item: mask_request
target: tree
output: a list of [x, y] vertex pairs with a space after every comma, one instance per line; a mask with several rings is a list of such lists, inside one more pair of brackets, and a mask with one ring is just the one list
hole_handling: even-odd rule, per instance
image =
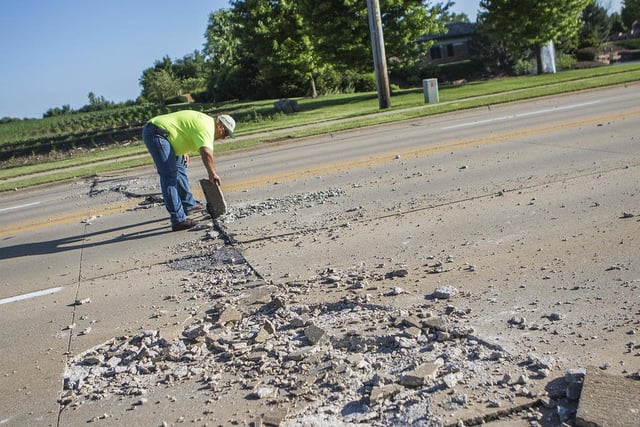
[[304, 88], [312, 78], [317, 65], [315, 50], [310, 38], [303, 18], [300, 13], [296, 1], [286, 0], [237, 0], [231, 2], [234, 12], [235, 23], [234, 32], [242, 47], [240, 51], [247, 55], [250, 62], [254, 63], [258, 74], [256, 78], [262, 85], [262, 97], [283, 97], [304, 95]]
[[171, 65], [170, 69], [175, 77], [181, 80], [184, 79], [193, 78], [198, 79], [206, 77], [206, 73], [205, 58], [202, 53], [195, 49], [191, 54], [187, 54], [183, 58], [175, 60]]
[[444, 24], [438, 19], [442, 13], [446, 13], [452, 2], [448, 2], [444, 5], [439, 3], [431, 8], [427, 8], [422, 0], [383, 0], [381, 6], [384, 35], [387, 56], [400, 59], [399, 67], [410, 67], [423, 59], [431, 46], [431, 43], [417, 43], [418, 38], [426, 34], [435, 34], [445, 31]]
[[611, 31], [610, 36], [617, 38], [619, 37], [626, 31], [623, 23], [622, 20], [620, 13], [614, 13], [610, 15], [611, 27]]
[[[339, 71], [369, 72], [372, 68], [372, 56], [366, 2], [361, 0], [327, 0], [320, 2], [312, 0], [300, 0], [301, 10], [307, 22], [316, 44], [316, 48], [325, 63], [330, 63]], [[438, 3], [429, 9], [422, 0], [381, 0], [380, 4], [386, 53], [388, 58], [395, 58], [394, 63], [402, 67], [407, 67], [422, 59], [430, 45], [416, 42], [422, 35], [442, 32], [445, 26], [437, 19], [441, 12], [450, 8], [451, 1], [444, 4]]]
[[111, 101], [107, 101], [104, 96], [96, 96], [94, 92], [89, 92], [88, 96], [89, 104], [85, 105], [78, 110], [78, 112], [83, 112], [98, 111], [107, 109], [115, 107], [115, 103]]
[[[208, 88], [217, 95], [235, 93], [248, 98], [273, 97], [313, 94], [316, 80], [322, 82], [321, 86], [333, 82], [344, 88], [362, 82], [363, 87], [368, 87], [366, 74], [373, 74], [373, 65], [366, 2], [362, 0], [328, 0], [320, 2], [309, 0], [231, 0], [231, 9], [211, 14], [207, 31], [207, 40], [204, 51], [211, 69]], [[380, 0], [387, 56], [400, 66], [407, 66], [419, 60], [429, 47], [415, 42], [422, 34], [442, 31], [443, 25], [435, 21], [440, 9], [426, 7], [424, 0]], [[337, 89], [324, 86], [328, 92]], [[340, 84], [340, 79], [352, 82]]]
[[222, 9], [209, 14], [209, 21], [205, 35], [206, 39], [203, 51], [207, 61], [216, 68], [232, 65], [240, 54], [239, 50], [241, 46], [239, 41], [235, 36], [235, 32], [234, 12], [229, 9]]
[[156, 70], [156, 69], [151, 68], [143, 71], [143, 75], [140, 80], [140, 83], [142, 87], [141, 98], [146, 101], [156, 103], [161, 103], [167, 99], [174, 97], [180, 94], [180, 82], [172, 76], [170, 71], [163, 69]]
[[339, 73], [343, 73], [347, 71], [360, 72], [371, 70], [372, 66], [372, 59], [370, 35], [368, 27], [367, 9], [365, 0], [327, 0], [323, 1], [309, 0], [300, 0], [300, 10], [304, 17], [309, 32], [312, 36], [315, 48], [324, 63], [329, 64]]
[[633, 23], [636, 21], [640, 21], [640, 0], [623, 0], [622, 5], [621, 15], [622, 21], [625, 26], [628, 30], [632, 28]]
[[144, 100], [157, 103], [161, 103], [167, 99], [182, 94], [203, 91], [206, 89], [206, 83], [208, 75], [208, 70], [206, 66], [204, 54], [196, 50], [193, 53], [185, 55], [183, 58], [173, 61], [167, 56], [155, 62], [153, 67], [144, 70], [139, 82], [142, 87], [142, 91], [141, 96]]
[[48, 109], [43, 115], [43, 118], [52, 117], [71, 114], [73, 113], [73, 111], [70, 105], [66, 104], [61, 107], [56, 107]]
[[482, 27], [483, 23], [479, 22], [473, 35], [470, 42], [470, 57], [477, 67], [490, 74], [498, 75], [512, 71], [515, 67], [515, 64], [524, 57], [527, 56], [529, 51], [524, 56], [521, 50], [517, 56], [510, 51], [503, 40], [499, 40], [490, 36], [491, 32], [486, 30]]
[[482, 23], [487, 35], [505, 43], [508, 48], [515, 52], [533, 49], [536, 54], [538, 73], [543, 71], [543, 65], [541, 55], [541, 49], [551, 41], [569, 43], [576, 39], [581, 25], [580, 15], [583, 10], [592, 0], [520, 0], [516, 2], [509, 0], [481, 0], [478, 21]]
[[247, 89], [252, 87], [255, 74], [253, 65], [244, 63], [250, 52], [244, 53], [242, 45], [235, 35], [236, 31], [235, 13], [230, 9], [221, 9], [210, 14], [209, 21], [205, 35], [206, 39], [203, 51], [209, 71], [207, 83], [207, 92], [212, 99], [231, 99], [240, 97], [240, 88]]
[[611, 32], [612, 20], [608, 17], [607, 10], [594, 1], [583, 10], [581, 17], [583, 24], [579, 34], [579, 47], [593, 47], [597, 48], [607, 41]]

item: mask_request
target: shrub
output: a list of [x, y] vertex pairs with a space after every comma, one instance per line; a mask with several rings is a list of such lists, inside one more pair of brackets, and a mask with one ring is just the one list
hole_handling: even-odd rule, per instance
[[165, 100], [164, 103], [166, 105], [176, 104], [187, 103], [190, 101], [188, 96], [186, 95], [179, 95]]
[[342, 79], [340, 73], [333, 69], [328, 68], [323, 70], [315, 77], [316, 89], [318, 94], [327, 95], [332, 94], [341, 93], [340, 83]]
[[365, 92], [376, 91], [376, 79], [374, 73], [365, 73], [365, 74], [349, 71], [342, 73], [332, 69], [327, 69], [315, 78], [316, 88], [319, 94], [328, 95], [326, 94]]
[[418, 74], [419, 84], [422, 85], [422, 80], [432, 78], [439, 78], [440, 76], [441, 68], [434, 64], [427, 64], [418, 70]]
[[588, 48], [583, 48], [578, 50], [576, 53], [576, 59], [579, 61], [595, 61], [597, 57], [597, 49], [593, 47], [586, 47]]
[[445, 64], [440, 65], [439, 79], [443, 81], [454, 81], [458, 80], [465, 79], [472, 75], [478, 71], [478, 67], [470, 61], [461, 61], [453, 63]]
[[518, 76], [525, 75], [535, 74], [536, 68], [536, 64], [534, 60], [526, 59], [517, 59], [513, 67], [513, 71], [514, 75]]
[[616, 44], [626, 49], [637, 50], [635, 49], [640, 49], [640, 38], [623, 40], [616, 41]]
[[355, 92], [366, 92], [375, 91], [377, 87], [376, 82], [376, 78], [374, 73], [358, 74], [353, 74], [350, 78], [352, 84]]
[[571, 55], [564, 53], [559, 53], [556, 57], [556, 66], [558, 70], [566, 70], [574, 68], [577, 62], [575, 57]]

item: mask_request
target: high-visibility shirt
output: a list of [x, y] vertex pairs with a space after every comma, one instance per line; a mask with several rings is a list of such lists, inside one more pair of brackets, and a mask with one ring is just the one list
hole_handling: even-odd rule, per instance
[[199, 152], [200, 148], [207, 147], [213, 151], [216, 123], [214, 118], [202, 112], [191, 110], [183, 110], [157, 116], [151, 119], [150, 122], [168, 132], [167, 139], [173, 147], [176, 155], [181, 155], [195, 152]]

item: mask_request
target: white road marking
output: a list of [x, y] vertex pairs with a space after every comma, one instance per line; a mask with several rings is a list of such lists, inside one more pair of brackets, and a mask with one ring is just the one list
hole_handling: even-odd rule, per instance
[[478, 125], [488, 123], [506, 120], [511, 119], [555, 112], [563, 110], [573, 109], [591, 105], [599, 103], [601, 101], [593, 101], [585, 103], [569, 105], [567, 106], [529, 112], [527, 113], [517, 114], [479, 121], [450, 126], [441, 128], [443, 130], [447, 130]]
[[37, 297], [56, 293], [62, 290], [64, 287], [57, 287], [55, 288], [51, 288], [39, 291], [29, 293], [8, 298], [0, 299], [0, 305], [1, 305], [18, 301]]
[[5, 208], [0, 209], [0, 212], [19, 209], [36, 205], [40, 204], [40, 202], [34, 202], [32, 203]]

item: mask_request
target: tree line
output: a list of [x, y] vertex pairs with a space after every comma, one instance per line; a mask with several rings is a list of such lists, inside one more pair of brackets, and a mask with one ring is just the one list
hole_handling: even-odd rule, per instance
[[[218, 102], [239, 99], [269, 99], [321, 95], [375, 90], [375, 86], [366, 0], [230, 0], [230, 7], [211, 12], [206, 29], [204, 47], [175, 60], [165, 56], [143, 71], [139, 81], [142, 91], [135, 103]], [[517, 74], [523, 63], [538, 55], [542, 46], [553, 40], [561, 55], [574, 57], [582, 49], [596, 49], [613, 35], [628, 32], [634, 21], [640, 19], [640, 0], [623, 0], [622, 12], [609, 15], [601, 0], [481, 0], [472, 47], [472, 69], [479, 73], [500, 74]], [[445, 24], [458, 21], [469, 22], [467, 15], [451, 13], [453, 1], [436, 2], [419, 0], [380, 0], [384, 37], [390, 80], [394, 85], [412, 85], [435, 71], [425, 60], [434, 41], [423, 36], [445, 33]], [[77, 112], [92, 111], [121, 106], [89, 93], [89, 103]], [[75, 112], [68, 106], [47, 110], [45, 117]]]
[[[320, 2], [313, 0], [232, 0], [229, 8], [210, 13], [203, 52], [196, 51], [174, 62], [165, 57], [143, 72], [140, 82], [142, 88], [141, 99], [152, 102], [160, 102], [189, 93], [198, 101], [212, 102], [239, 99], [265, 99], [307, 96], [375, 90], [366, 2], [362, 0], [327, 0]], [[472, 53], [474, 70], [495, 73], [517, 73], [519, 64], [540, 53], [540, 47], [553, 40], [561, 53], [575, 57], [578, 51], [588, 47], [597, 48], [613, 34], [631, 27], [634, 16], [640, 17], [640, 0], [624, 0], [621, 14], [609, 15], [605, 7], [597, 0], [481, 0], [478, 18]], [[434, 70], [424, 61], [434, 40], [425, 40], [423, 35], [445, 33], [445, 24], [454, 21], [469, 21], [468, 16], [450, 13], [454, 1], [432, 2], [417, 0], [380, 0], [385, 45], [391, 82], [401, 85], [415, 84]]]

